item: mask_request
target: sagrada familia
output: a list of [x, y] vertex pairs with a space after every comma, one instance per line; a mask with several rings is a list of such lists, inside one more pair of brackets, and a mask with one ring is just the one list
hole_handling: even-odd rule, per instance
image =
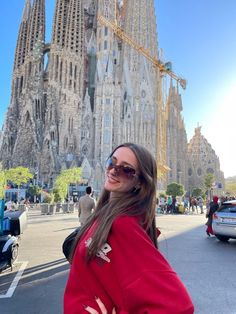
[[[211, 146], [201, 133], [201, 128], [197, 127], [193, 137], [188, 144], [182, 113], [182, 103], [178, 85], [174, 79], [170, 81], [167, 97], [163, 95], [163, 76], [159, 68], [154, 66], [140, 50], [130, 46], [129, 38], [138, 46], [148, 50], [150, 55], [158, 59], [159, 52], [154, 4], [154, 0], [56, 0], [52, 30], [51, 43], [45, 42], [45, 0], [26, 0], [20, 25], [16, 47], [12, 79], [11, 98], [0, 138], [0, 161], [5, 169], [21, 165], [29, 168], [32, 172], [37, 174], [37, 180], [51, 187], [56, 176], [64, 169], [81, 166], [84, 180], [93, 186], [99, 192], [103, 180], [105, 160], [116, 145], [127, 141], [142, 144], [151, 151], [157, 160], [159, 172], [158, 189], [165, 190], [167, 183], [176, 182], [183, 184], [187, 192], [196, 187], [203, 187], [205, 174], [210, 173], [214, 174], [215, 180], [224, 187], [224, 175], [220, 169], [220, 162]], [[98, 21], [100, 16], [121, 27], [128, 39], [124, 41], [116, 35], [113, 29]]]

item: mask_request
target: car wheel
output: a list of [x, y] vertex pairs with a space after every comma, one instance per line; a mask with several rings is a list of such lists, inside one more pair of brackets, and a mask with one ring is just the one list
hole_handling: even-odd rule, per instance
[[229, 238], [230, 237], [219, 235], [216, 234], [215, 236], [221, 241], [224, 242], [228, 242]]

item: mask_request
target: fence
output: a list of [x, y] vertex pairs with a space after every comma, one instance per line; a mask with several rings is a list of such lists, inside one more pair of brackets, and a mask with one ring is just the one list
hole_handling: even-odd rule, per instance
[[23, 204], [19, 204], [17, 207], [18, 210], [27, 211], [36, 210], [40, 211], [42, 215], [50, 215], [62, 213], [62, 214], [69, 213], [74, 213], [76, 204], [72, 203], [59, 203], [53, 204], [43, 203], [39, 203], [37, 204], [28, 204], [30, 205]]

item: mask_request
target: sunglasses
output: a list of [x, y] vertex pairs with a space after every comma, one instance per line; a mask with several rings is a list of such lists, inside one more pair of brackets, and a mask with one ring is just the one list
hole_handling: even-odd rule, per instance
[[111, 157], [109, 157], [106, 163], [106, 170], [110, 171], [110, 170], [114, 169], [115, 173], [116, 176], [125, 178], [130, 179], [132, 179], [136, 174], [136, 173], [135, 169], [129, 166], [125, 165], [116, 165], [116, 164], [115, 160]]

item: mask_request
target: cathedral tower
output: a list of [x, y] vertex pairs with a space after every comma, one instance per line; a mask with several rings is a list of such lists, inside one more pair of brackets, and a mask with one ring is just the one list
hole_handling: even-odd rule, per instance
[[172, 81], [170, 86], [169, 91], [167, 102], [167, 109], [166, 107], [167, 114], [166, 118], [167, 124], [166, 123], [167, 131], [167, 162], [170, 168], [170, 170], [167, 175], [167, 183], [176, 182], [185, 186], [186, 186], [186, 180], [187, 142], [187, 136], [183, 119], [181, 115], [182, 109], [182, 103], [181, 96], [179, 93], [178, 88], [173, 86]]
[[204, 179], [207, 174], [210, 173], [214, 176], [214, 178], [216, 185], [214, 192], [217, 195], [221, 195], [225, 185], [224, 176], [223, 172], [220, 169], [220, 164], [219, 159], [214, 150], [203, 135], [201, 133], [201, 127], [198, 126], [195, 130], [195, 133], [188, 145], [188, 173], [187, 171], [188, 179], [188, 190], [191, 191], [195, 188], [200, 188], [205, 189], [204, 183]]
[[[130, 47], [128, 43], [123, 42], [122, 61], [123, 68], [122, 95], [122, 137], [124, 141], [131, 141], [142, 144], [152, 152], [157, 157], [157, 116], [159, 111], [160, 101], [158, 96], [160, 85], [159, 70], [152, 65], [141, 53]], [[154, 0], [141, 1], [136, 0], [132, 1], [127, 1], [124, 22], [124, 31], [136, 44], [148, 50], [151, 55], [156, 58], [158, 57], [157, 44], [156, 22], [154, 4]]]
[[5, 122], [3, 141], [0, 156], [3, 162], [4, 167], [13, 167], [19, 165], [26, 166], [32, 169], [37, 168], [38, 153], [40, 146], [43, 133], [43, 126], [45, 115], [45, 106], [43, 94], [43, 82], [42, 78], [43, 68], [43, 53], [45, 30], [45, 9], [44, 0], [35, 0], [31, 6], [31, 0], [26, 0], [23, 14], [20, 26], [16, 48], [12, 82], [11, 101], [8, 110]]

